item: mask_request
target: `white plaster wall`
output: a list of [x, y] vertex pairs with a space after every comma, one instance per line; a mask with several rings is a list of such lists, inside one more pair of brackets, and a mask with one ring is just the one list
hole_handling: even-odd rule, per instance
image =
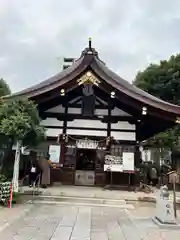
[[58, 137], [60, 133], [61, 135], [62, 133], [62, 129], [56, 129], [48, 128], [46, 131], [46, 136], [49, 137]]
[[81, 114], [81, 109], [79, 108], [68, 108], [68, 113], [73, 114]]
[[[67, 129], [67, 134], [72, 135], [92, 136], [96, 136], [105, 137], [107, 136], [107, 131], [103, 131], [83, 130]], [[112, 130], [111, 134], [116, 140], [120, 140], [135, 141], [136, 139], [136, 137], [135, 132], [113, 132]], [[47, 136], [50, 137], [58, 137], [59, 134], [62, 134], [62, 129], [48, 129], [47, 132]]]
[[[91, 120], [77, 119], [71, 122], [68, 122], [67, 125], [69, 127], [78, 127], [97, 128], [101, 129], [103, 128], [107, 128], [107, 124], [102, 122], [98, 120]], [[136, 125], [135, 124], [131, 124], [125, 121], [122, 122], [118, 121], [120, 122], [111, 124], [111, 128], [113, 129], [126, 130], [134, 130], [136, 129]], [[44, 120], [42, 120], [41, 125], [46, 126], [57, 126], [61, 127], [63, 126], [63, 122], [58, 120], [55, 118], [48, 118]]]
[[107, 128], [107, 124], [105, 123], [100, 122], [102, 121], [96, 120], [88, 120], [78, 119], [73, 120], [75, 121], [69, 122], [68, 121], [67, 126], [70, 127], [83, 127], [92, 128], [90, 127], [99, 129], [102, 128]]
[[119, 140], [135, 141], [136, 139], [136, 133], [134, 132], [113, 132], [112, 130], [111, 135], [112, 137], [113, 135], [114, 139]]
[[108, 115], [108, 110], [106, 109], [95, 109], [94, 115], [95, 114], [96, 116], [107, 115]]
[[57, 126], [62, 127], [63, 125], [63, 121], [60, 121], [55, 118], [46, 118], [46, 119], [41, 121], [41, 125], [44, 126]]
[[59, 113], [64, 113], [64, 107], [61, 106], [63, 105], [59, 105], [57, 106], [47, 110], [46, 112]]
[[107, 131], [100, 131], [96, 130], [98, 131], [88, 130], [81, 130], [71, 129], [67, 129], [67, 134], [72, 135], [76, 135], [91, 136], [99, 136], [106, 137], [107, 135]]
[[[131, 116], [131, 115], [127, 113], [120, 109], [116, 108], [115, 108], [111, 111], [111, 115], [114, 116]], [[108, 110], [106, 109], [95, 109], [95, 115], [108, 115]]]
[[[118, 108], [116, 108], [112, 110], [111, 114], [114, 116], [129, 116], [131, 115], [127, 113]], [[64, 113], [65, 110], [64, 109], [62, 106], [63, 105], [59, 105], [57, 106], [46, 111], [46, 112], [59, 113]], [[95, 109], [95, 115], [108, 115], [108, 110], [106, 109]], [[68, 108], [68, 113], [73, 114], [81, 114], [81, 109], [79, 108]]]
[[134, 124], [130, 124], [129, 122], [123, 121], [122, 122], [120, 121], [116, 123], [112, 123], [111, 126], [112, 129], [116, 129], [127, 130], [136, 130], [136, 125]]
[[111, 112], [112, 115], [115, 116], [131, 116], [131, 115], [118, 108], [114, 108]]

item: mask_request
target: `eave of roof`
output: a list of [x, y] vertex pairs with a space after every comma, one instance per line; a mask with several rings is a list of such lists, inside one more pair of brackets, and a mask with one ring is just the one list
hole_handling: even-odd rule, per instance
[[180, 106], [169, 103], [162, 100], [148, 93], [137, 87], [120, 77], [115, 73], [111, 70], [98, 59], [95, 59], [95, 60], [92, 65], [93, 70], [99, 75], [116, 89], [137, 100], [145, 104], [152, 106], [156, 108], [159, 108], [165, 111], [174, 113], [180, 115]]
[[31, 87], [16, 93], [9, 96], [5, 96], [5, 98], [13, 98], [24, 97], [31, 98], [54, 89], [62, 86], [66, 83], [72, 80], [77, 77], [87, 69], [90, 68], [105, 81], [109, 84], [115, 89], [138, 101], [142, 103], [153, 107], [158, 108], [164, 111], [179, 115], [180, 117], [180, 106], [174, 105], [157, 98], [150, 94], [138, 88], [122, 78], [112, 71], [99, 59], [98, 54], [95, 49], [91, 48], [92, 49], [86, 48], [82, 53], [80, 58], [76, 61], [69, 67], [57, 74], [46, 80]]

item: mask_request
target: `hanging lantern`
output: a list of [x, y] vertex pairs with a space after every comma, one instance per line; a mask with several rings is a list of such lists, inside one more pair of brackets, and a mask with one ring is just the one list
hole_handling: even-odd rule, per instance
[[142, 107], [142, 115], [147, 115], [147, 107]]
[[66, 144], [68, 141], [68, 135], [66, 133], [65, 140]]
[[109, 146], [111, 139], [111, 137], [109, 135], [106, 139], [106, 146]]
[[115, 98], [115, 92], [113, 90], [111, 93], [111, 98]]
[[52, 164], [52, 168], [55, 169], [56, 169], [56, 164]]
[[57, 138], [57, 143], [60, 143], [61, 135], [59, 134]]
[[60, 90], [60, 95], [63, 96], [65, 96], [65, 90], [63, 89]]
[[66, 139], [66, 134], [63, 134], [62, 136], [62, 140], [65, 141]]

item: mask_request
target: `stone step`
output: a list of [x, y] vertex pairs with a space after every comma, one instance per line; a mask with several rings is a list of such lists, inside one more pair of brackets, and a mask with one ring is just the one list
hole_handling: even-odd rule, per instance
[[130, 210], [134, 209], [134, 206], [131, 204], [115, 204], [95, 203], [85, 202], [81, 201], [77, 202], [70, 201], [54, 201], [51, 199], [47, 200], [45, 199], [37, 200], [39, 199], [35, 199], [33, 200], [29, 200], [28, 203], [31, 204], [39, 204], [56, 205], [73, 206], [80, 206], [97, 207], [108, 207], [113, 208], [126, 209], [130, 209]]
[[34, 196], [34, 200], [47, 201], [61, 202], [76, 203], [80, 203], [78, 202], [89, 204], [97, 204], [104, 205], [102, 204], [113, 205], [118, 205], [116, 206], [122, 205], [126, 205], [126, 201], [121, 199], [117, 200], [118, 199], [104, 199], [100, 198], [86, 197], [77, 197], [59, 196], [50, 196], [40, 195], [35, 197]]

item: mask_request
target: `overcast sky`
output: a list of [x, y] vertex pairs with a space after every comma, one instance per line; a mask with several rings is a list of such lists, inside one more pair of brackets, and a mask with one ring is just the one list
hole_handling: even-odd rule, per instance
[[9, 83], [12, 90], [14, 92], [32, 85], [45, 79], [55, 74], [61, 70], [63, 57], [79, 57], [80, 53], [87, 45], [89, 36], [91, 36], [93, 45], [98, 51], [101, 58], [110, 68], [129, 81], [133, 80], [138, 70], [142, 70], [151, 62], [156, 62], [161, 59], [166, 59], [172, 54], [180, 52], [180, 0], [72, 0], [0, 0], [0, 77], [2, 77]]

